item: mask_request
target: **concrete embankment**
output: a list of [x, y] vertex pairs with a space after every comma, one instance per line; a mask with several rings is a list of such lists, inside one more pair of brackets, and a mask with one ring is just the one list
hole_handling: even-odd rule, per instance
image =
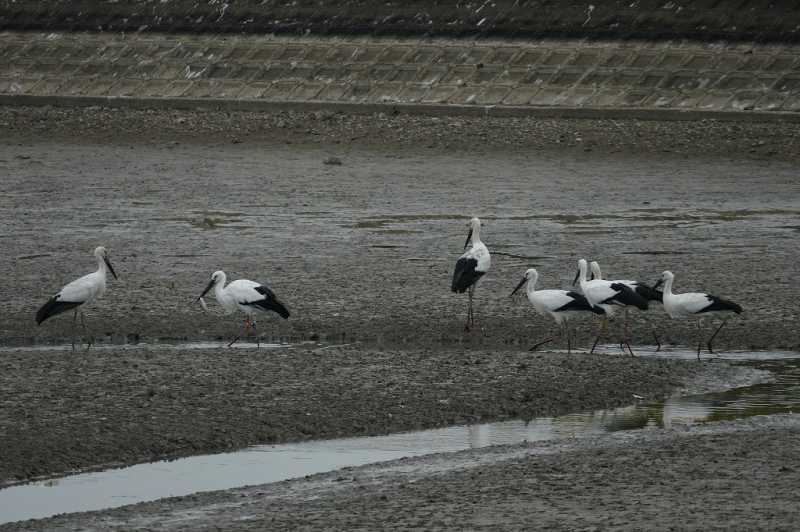
[[135, 105], [153, 107], [200, 107], [256, 109], [297, 104], [366, 111], [385, 110], [427, 112], [438, 111], [503, 115], [529, 112], [565, 116], [604, 116], [624, 114], [646, 117], [738, 117], [793, 117], [800, 108], [800, 55], [795, 44], [614, 41], [593, 42], [577, 39], [507, 40], [428, 38], [278, 36], [140, 33], [48, 33], [7, 31], [0, 34], [0, 100], [5, 103]]

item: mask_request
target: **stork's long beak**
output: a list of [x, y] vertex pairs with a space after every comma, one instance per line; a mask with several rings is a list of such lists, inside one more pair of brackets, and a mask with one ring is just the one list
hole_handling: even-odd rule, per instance
[[524, 277], [522, 279], [516, 287], [512, 292], [509, 297], [513, 296], [526, 282], [528, 278]]
[[110, 261], [107, 257], [104, 257], [103, 259], [110, 272], [116, 280], [118, 277]]
[[656, 289], [663, 284], [664, 281], [663, 278], [659, 278], [653, 286], [654, 291]]
[[464, 249], [466, 249], [470, 242], [471, 238], [473, 234], [473, 230], [474, 229], [470, 228], [467, 238], [464, 245]]
[[573, 286], [577, 283], [580, 276], [580, 271], [579, 269], [576, 273], [576, 275], [572, 283]]
[[213, 287], [215, 283], [215, 279], [212, 278], [211, 280], [197, 299], [196, 301], [200, 301], [201, 298]]

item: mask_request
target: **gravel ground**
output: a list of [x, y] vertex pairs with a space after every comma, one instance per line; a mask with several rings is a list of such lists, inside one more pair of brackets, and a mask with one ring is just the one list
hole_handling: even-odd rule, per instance
[[392, 114], [354, 115], [324, 111], [306, 112], [198, 112], [110, 108], [0, 107], [0, 124], [6, 132], [3, 142], [54, 140], [98, 144], [160, 144], [172, 141], [211, 143], [228, 149], [231, 143], [324, 145], [330, 149], [346, 146], [365, 147], [412, 148], [431, 155], [456, 151], [481, 154], [485, 149], [548, 150], [573, 158], [576, 152], [651, 154], [677, 153], [681, 155], [796, 160], [800, 152], [797, 142], [800, 126], [793, 122], [753, 122], [743, 113], [741, 121], [667, 121], [620, 119], [547, 119], [532, 117], [507, 118], [430, 116]]
[[[796, 126], [791, 124], [439, 118], [287, 113], [274, 114], [170, 113], [92, 109], [0, 108], [0, 166], [7, 182], [0, 194], [0, 266], [15, 282], [0, 288], [0, 341], [6, 345], [67, 342], [72, 321], [63, 315], [36, 328], [33, 313], [60, 285], [93, 268], [90, 252], [98, 244], [107, 245], [120, 277], [86, 315], [101, 344], [129, 341], [228, 339], [239, 330], [239, 318], [204, 312], [193, 302], [214, 270], [269, 282], [294, 313], [287, 322], [265, 317], [258, 323], [264, 339], [357, 343], [347, 347], [321, 350], [313, 346], [271, 350], [98, 349], [73, 355], [67, 350], [0, 351], [0, 480], [7, 483], [53, 473], [236, 448], [253, 443], [376, 433], [475, 421], [549, 415], [627, 403], [634, 393], [657, 398], [705, 371], [726, 367], [616, 357], [528, 353], [523, 350], [552, 329], [551, 322], [535, 316], [526, 301], [507, 297], [527, 267], [539, 267], [544, 287], [568, 287], [579, 256], [599, 260], [610, 276], [654, 280], [665, 267], [675, 271], [678, 291], [701, 288], [738, 301], [747, 311], [724, 329], [717, 341], [718, 349], [797, 348], [800, 342], [796, 321], [797, 286], [790, 277], [797, 265], [798, 200]], [[449, 293], [449, 279], [472, 213], [484, 218], [494, 265], [476, 292], [478, 331], [463, 333], [465, 298]], [[669, 469], [653, 468], [679, 486], [683, 471], [712, 457], [737, 456], [739, 440], [725, 438], [717, 449], [700, 438], [698, 451]], [[796, 447], [796, 431], [772, 431], [776, 444], [760, 445], [766, 436], [753, 434], [755, 459], [778, 460]], [[692, 344], [697, 337], [692, 322], [670, 321], [657, 310], [650, 319], [667, 343]], [[485, 492], [502, 494], [534, 477], [526, 467], [503, 469]], [[608, 487], [609, 507], [625, 486], [639, 451], [626, 449]], [[460, 503], [446, 506], [455, 528], [488, 526], [500, 504], [487, 495], [489, 521], [470, 522]], [[638, 314], [631, 317], [635, 343], [650, 342], [649, 325]], [[666, 515], [680, 511], [682, 498], [703, 493], [708, 480], [698, 479]], [[595, 323], [576, 323], [578, 344], [588, 345]], [[408, 520], [431, 507], [409, 494]], [[532, 507], [521, 504], [505, 524], [513, 529]], [[453, 477], [454, 493], [469, 489], [469, 480]], [[781, 501], [784, 477], [776, 479], [776, 504]], [[658, 447], [648, 447], [652, 460], [662, 460]], [[428, 494], [448, 493], [433, 482]], [[333, 522], [344, 525], [350, 513], [343, 512]], [[596, 468], [580, 471], [589, 480]], [[738, 462], [718, 466], [729, 472]]]

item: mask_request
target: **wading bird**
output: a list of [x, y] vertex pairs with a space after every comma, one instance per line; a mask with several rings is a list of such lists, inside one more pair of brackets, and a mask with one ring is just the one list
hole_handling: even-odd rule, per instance
[[[644, 298], [648, 302], [648, 306], [655, 304], [661, 305], [663, 297], [662, 292], [640, 281], [624, 280], [612, 280], [611, 283], [621, 283], [627, 286], [636, 293]], [[597, 261], [593, 261], [589, 264], [591, 272], [592, 279], [603, 279], [602, 273], [599, 265]], [[628, 307], [624, 308], [624, 335], [628, 337]], [[654, 326], [650, 325], [652, 333], [657, 345], [656, 352], [660, 351], [661, 345], [659, 338]]]
[[[275, 312], [286, 320], [290, 315], [289, 311], [268, 286], [252, 281], [243, 279], [232, 281], [226, 287], [226, 274], [222, 271], [216, 271], [211, 276], [210, 281], [197, 300], [201, 302], [204, 295], [213, 288], [215, 297], [227, 314], [239, 310], [245, 314], [244, 330], [243, 334], [247, 334], [251, 329], [255, 332], [256, 323], [253, 317], [257, 312], [266, 312], [271, 311]], [[228, 344], [228, 348], [241, 338], [240, 334]], [[260, 347], [260, 341], [256, 335], [257, 343]]]
[[[664, 285], [663, 294], [663, 304], [666, 312], [672, 319], [693, 316], [697, 317], [698, 341], [697, 356], [699, 361], [702, 341], [700, 325], [700, 318], [709, 315], [721, 313], [732, 313], [740, 314], [743, 309], [739, 304], [705, 293], [692, 293], [672, 294], [674, 276], [671, 271], [664, 271], [656, 286]], [[712, 342], [730, 317], [728, 315], [707, 341], [708, 352], [713, 354]]]
[[[579, 270], [572, 284], [580, 280], [581, 291], [592, 306], [598, 307], [605, 311], [600, 330], [589, 353], [593, 353], [600, 338], [606, 329], [608, 319], [618, 306], [634, 306], [644, 311], [649, 307], [646, 300], [624, 284], [600, 279], [587, 280], [587, 273], [588, 266], [586, 259], [579, 259], [578, 264]], [[627, 338], [623, 335], [620, 341], [620, 346], [627, 346], [630, 354], [634, 354]]]
[[468, 224], [469, 232], [464, 247], [465, 249], [472, 241], [472, 246], [457, 260], [452, 280], [451, 288], [452, 292], [462, 293], [468, 290], [469, 302], [465, 330], [469, 331], [474, 324], [473, 299], [474, 292], [477, 281], [489, 270], [491, 263], [491, 257], [487, 247], [480, 239], [481, 222], [477, 217], [473, 217]]
[[[567, 340], [568, 354], [571, 353], [571, 342], [568, 324], [568, 319], [586, 312], [592, 312], [598, 314], [604, 314], [603, 310], [598, 307], [593, 307], [584, 296], [576, 292], [556, 289], [536, 290], [535, 286], [538, 280], [538, 273], [536, 269], [530, 268], [525, 273], [522, 279], [510, 295], [512, 296], [527, 282], [526, 291], [528, 299], [539, 314], [551, 316]], [[535, 344], [530, 350], [534, 350], [540, 346], [555, 339], [556, 334]]]
[[117, 276], [109, 259], [107, 249], [101, 246], [95, 249], [93, 253], [98, 263], [98, 270], [73, 281], [64, 286], [59, 292], [48, 300], [38, 311], [36, 315], [36, 323], [40, 324], [52, 316], [74, 309], [72, 332], [72, 350], [75, 351], [75, 333], [77, 318], [79, 310], [84, 333], [87, 337], [87, 352], [94, 341], [87, 328], [83, 312], [79, 307], [102, 296], [106, 289], [107, 272], [111, 272], [116, 280]]

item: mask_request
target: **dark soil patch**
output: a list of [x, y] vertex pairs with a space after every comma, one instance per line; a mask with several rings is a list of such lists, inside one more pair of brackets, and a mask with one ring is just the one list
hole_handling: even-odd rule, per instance
[[694, 3], [653, 0], [624, 0], [564, 2], [557, 0], [504, 0], [465, 2], [431, 2], [423, 0], [388, 1], [366, 0], [305, 0], [283, 1], [241, 0], [234, 2], [198, 2], [194, 0], [139, 0], [124, 2], [109, 2], [100, 0], [19, 2], [12, 0], [1, 0], [0, 5], [0, 25], [7, 29], [94, 31], [152, 31], [173, 32], [409, 35], [521, 37], [525, 38], [566, 37], [669, 39], [797, 41], [800, 11], [790, 3], [749, 2], [746, 6], [735, 2]]

